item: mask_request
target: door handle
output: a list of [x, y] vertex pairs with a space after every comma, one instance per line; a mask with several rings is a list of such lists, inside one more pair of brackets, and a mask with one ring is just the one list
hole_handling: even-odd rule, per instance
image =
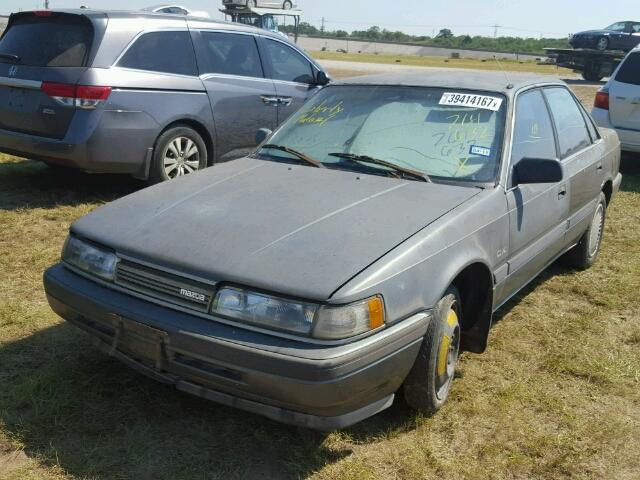
[[602, 163], [598, 163], [596, 166], [596, 170], [598, 171], [602, 171], [603, 169], [603, 165]]
[[278, 106], [279, 100], [277, 97], [261, 96], [262, 101], [265, 105], [270, 106]]
[[280, 97], [279, 100], [280, 105], [286, 106], [290, 106], [292, 104], [292, 100], [294, 100], [290, 97]]
[[561, 185], [558, 191], [558, 199], [563, 199], [567, 194], [567, 189], [565, 184]]

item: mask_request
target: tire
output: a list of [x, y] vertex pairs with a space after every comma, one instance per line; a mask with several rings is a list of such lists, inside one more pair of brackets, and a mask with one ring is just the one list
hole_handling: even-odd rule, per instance
[[154, 149], [149, 175], [149, 183], [153, 184], [171, 180], [177, 177], [186, 175], [207, 167], [208, 161], [206, 144], [198, 132], [188, 126], [178, 125], [163, 132], [157, 140]]
[[293, 8], [293, 5], [291, 1], [290, 0], [286, 0], [283, 4], [283, 9], [285, 10], [289, 10]]
[[580, 270], [585, 270], [591, 267], [596, 261], [599, 255], [603, 237], [606, 215], [607, 204], [605, 195], [600, 193], [596, 209], [589, 227], [583, 235], [576, 246], [566, 253], [563, 259], [563, 263], [568, 266]]
[[596, 49], [600, 51], [604, 51], [608, 49], [609, 47], [609, 40], [608, 38], [603, 36], [599, 38], [596, 44]]
[[582, 76], [584, 80], [592, 82], [597, 82], [601, 81], [603, 77], [600, 76], [595, 70], [591, 69], [592, 70], [587, 70], [582, 73]]
[[460, 297], [458, 290], [452, 286], [447, 291], [435, 308], [433, 319], [430, 323], [415, 362], [403, 385], [403, 390], [405, 401], [411, 408], [429, 415], [434, 413], [442, 407], [446, 401], [452, 384], [459, 355], [462, 311]]

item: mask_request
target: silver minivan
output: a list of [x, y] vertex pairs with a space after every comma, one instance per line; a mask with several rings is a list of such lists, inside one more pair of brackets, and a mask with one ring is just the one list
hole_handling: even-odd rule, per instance
[[63, 166], [94, 172], [126, 173], [155, 183], [184, 175], [219, 162], [242, 156], [256, 147], [256, 132], [263, 128], [273, 130], [329, 81], [321, 67], [293, 44], [279, 35], [247, 26], [174, 15], [82, 10], [20, 12], [11, 16], [6, 30], [0, 39], [0, 151]]
[[607, 83], [597, 92], [592, 115], [599, 126], [616, 130], [621, 142], [622, 150], [632, 152], [640, 153], [640, 46], [628, 54]]

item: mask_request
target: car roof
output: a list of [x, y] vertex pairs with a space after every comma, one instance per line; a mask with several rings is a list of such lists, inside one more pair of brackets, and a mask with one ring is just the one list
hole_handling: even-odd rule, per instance
[[498, 92], [510, 97], [514, 96], [517, 91], [530, 87], [540, 85], [553, 85], [566, 86], [566, 83], [551, 76], [537, 75], [497, 71], [452, 70], [451, 71], [431, 70], [423, 73], [407, 74], [389, 74], [365, 76], [334, 82], [333, 85], [367, 85], [384, 86], [388, 85], [429, 87]]
[[[191, 15], [159, 13], [143, 10], [112, 10], [104, 9], [85, 8], [81, 9], [61, 9], [49, 10], [53, 13], [58, 13], [83, 16], [94, 20], [108, 18], [111, 22], [112, 20], [137, 18], [152, 21], [158, 21], [164, 23], [168, 21], [193, 22], [194, 28], [206, 28], [205, 26], [212, 26], [239, 31], [253, 33], [257, 33], [280, 40], [286, 40], [280, 34], [248, 25], [205, 17], [200, 17]], [[12, 15], [26, 15], [34, 11], [24, 11], [15, 13]]]

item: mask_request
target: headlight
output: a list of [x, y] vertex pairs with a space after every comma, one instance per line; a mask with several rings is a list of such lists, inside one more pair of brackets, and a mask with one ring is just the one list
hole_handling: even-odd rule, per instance
[[308, 335], [311, 331], [315, 314], [318, 309], [317, 305], [308, 303], [286, 300], [271, 296], [230, 287], [225, 287], [218, 291], [213, 304], [213, 313], [218, 314], [260, 326], [285, 330], [296, 333]]
[[231, 287], [226, 287], [219, 290], [213, 302], [212, 313], [217, 314], [260, 326], [287, 331], [298, 334], [309, 335], [319, 339], [334, 340], [349, 338], [384, 326], [384, 307], [381, 297], [373, 297], [367, 300], [344, 306], [322, 306], [312, 303], [291, 300]]
[[66, 241], [62, 253], [62, 260], [67, 263], [83, 271], [109, 281], [114, 280], [117, 261], [116, 255], [112, 253], [98, 248], [73, 236], [69, 236]]

